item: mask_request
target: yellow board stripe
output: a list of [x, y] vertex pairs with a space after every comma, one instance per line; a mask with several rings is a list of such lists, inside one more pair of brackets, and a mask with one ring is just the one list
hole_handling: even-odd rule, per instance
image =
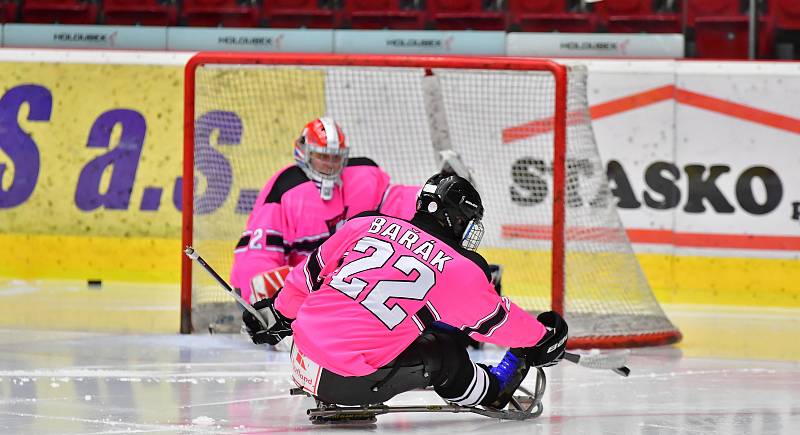
[[[25, 279], [94, 279], [136, 282], [177, 283], [179, 279], [180, 239], [145, 239], [40, 235], [0, 234], [0, 266], [0, 276]], [[711, 304], [787, 307], [800, 307], [800, 292], [794, 283], [800, 282], [800, 261], [788, 259], [742, 258], [688, 256], [674, 256], [662, 254], [638, 254], [637, 256], [645, 274], [659, 301], [666, 303]], [[508, 288], [517, 287], [523, 275], [515, 272], [546, 261], [545, 257], [514, 251], [493, 249], [483, 254], [492, 262], [501, 264], [505, 267], [504, 282]]]
[[0, 277], [27, 279], [51, 279], [106, 280], [130, 282], [176, 283], [180, 281], [181, 240], [177, 239], [102, 237], [90, 237], [55, 235], [0, 234]]
[[795, 308], [800, 307], [800, 290], [796, 283], [800, 282], [800, 261], [788, 259], [681, 256], [657, 254], [638, 254], [637, 257], [658, 300], [663, 303], [698, 304], [715, 304], [766, 307], [780, 307]]
[[[133, 239], [127, 238], [0, 234], [0, 277], [10, 278], [0, 281], [0, 325], [39, 327], [49, 327], [54, 319], [63, 328], [91, 330], [176, 331], [178, 326], [180, 241], [176, 239]], [[638, 258], [658, 300], [663, 303], [727, 305], [800, 308], [800, 293], [792, 284], [800, 281], [800, 265], [797, 260], [674, 256], [655, 254], [639, 254]], [[525, 275], [514, 272], [547, 260], [531, 253], [494, 249], [482, 252], [490, 262], [504, 264], [504, 285], [512, 298], [522, 295], [531, 282], [523, 282]], [[43, 317], [38, 312], [43, 305], [52, 305], [55, 311]], [[87, 280], [102, 280], [102, 287], [87, 287]], [[37, 322], [36, 318], [47, 318], [47, 322]], [[63, 286], [56, 280], [69, 280]]]
[[151, 283], [125, 283], [105, 280], [101, 284], [89, 286], [85, 280], [0, 280], [0, 327], [92, 331], [121, 332], [176, 333], [179, 329], [179, 317], [180, 290], [176, 283], [167, 284]]
[[[800, 280], [800, 261], [787, 259], [677, 256], [662, 254], [638, 254], [637, 258], [656, 297], [662, 303], [737, 305], [764, 307], [800, 307], [800, 288], [796, 285]], [[549, 257], [543, 253], [498, 249], [485, 249], [480, 251], [490, 263], [502, 264], [504, 268], [503, 283], [504, 289], [513, 289], [508, 294], [513, 297], [529, 290], [541, 294], [542, 283], [530, 281], [522, 271], [532, 268], [545, 268], [545, 276], [549, 276]]]

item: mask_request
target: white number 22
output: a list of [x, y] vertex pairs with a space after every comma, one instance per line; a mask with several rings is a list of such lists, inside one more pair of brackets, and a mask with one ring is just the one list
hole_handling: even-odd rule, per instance
[[[403, 321], [408, 315], [401, 307], [395, 304], [390, 308], [386, 303], [389, 298], [417, 300], [422, 300], [435, 283], [435, 274], [429, 267], [415, 257], [409, 256], [401, 256], [391, 266], [408, 276], [414, 271], [418, 272], [418, 277], [412, 281], [400, 280], [379, 280], [361, 304], [371, 312], [391, 330]], [[353, 250], [364, 254], [370, 248], [375, 249], [371, 254], [353, 261], [343, 266], [330, 282], [331, 286], [355, 300], [369, 283], [356, 277], [350, 278], [350, 282], [345, 281], [346, 278], [364, 271], [383, 267], [395, 252], [391, 243], [371, 237], [364, 237], [357, 242]]]

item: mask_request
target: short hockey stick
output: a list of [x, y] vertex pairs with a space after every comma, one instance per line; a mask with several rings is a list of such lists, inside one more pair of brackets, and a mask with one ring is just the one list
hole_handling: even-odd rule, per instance
[[610, 354], [582, 355], [566, 352], [564, 358], [571, 362], [584, 367], [595, 369], [609, 369], [626, 378], [630, 373], [630, 369], [625, 366], [627, 362], [629, 352], [625, 351], [620, 353]]
[[187, 246], [183, 252], [191, 259], [196, 261], [244, 308], [252, 314], [262, 325], [266, 329], [268, 329], [268, 325], [259, 312], [248, 303], [220, 276], [217, 273], [191, 246]]

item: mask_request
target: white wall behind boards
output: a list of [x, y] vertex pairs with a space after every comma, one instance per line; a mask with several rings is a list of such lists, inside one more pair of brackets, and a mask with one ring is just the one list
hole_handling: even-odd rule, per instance
[[589, 97], [595, 133], [603, 160], [607, 163], [614, 191], [619, 198], [620, 213], [638, 249], [662, 251], [660, 245], [673, 244], [680, 252], [734, 255], [743, 248], [749, 251], [746, 255], [795, 258], [800, 247], [800, 222], [798, 216], [800, 193], [800, 102], [800, 63], [592, 60], [581, 62], [589, 67]]

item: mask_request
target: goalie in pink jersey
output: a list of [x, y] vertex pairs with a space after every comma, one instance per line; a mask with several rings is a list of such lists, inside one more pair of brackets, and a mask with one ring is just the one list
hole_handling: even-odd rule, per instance
[[294, 144], [295, 164], [282, 169], [269, 180], [258, 196], [247, 222], [246, 228], [235, 249], [231, 278], [232, 285], [240, 290], [242, 298], [252, 303], [270, 296], [281, 287], [287, 274], [338, 229], [347, 219], [364, 211], [377, 210], [390, 215], [410, 218], [414, 212], [414, 203], [419, 186], [392, 185], [388, 174], [369, 158], [348, 158], [349, 151], [342, 128], [332, 118], [322, 117], [307, 123]]
[[[535, 318], [498, 293], [491, 284], [489, 265], [475, 250], [483, 234], [483, 207], [478, 193], [468, 181], [456, 175], [437, 174], [425, 183], [416, 202], [416, 213], [410, 221], [375, 212], [366, 212], [354, 217], [312, 253], [305, 262], [290, 273], [283, 288], [276, 295], [253, 304], [268, 324], [264, 327], [247, 311], [242, 317], [254, 342], [274, 344], [292, 334], [295, 340], [291, 356], [294, 383], [324, 402], [346, 405], [379, 404], [402, 392], [430, 386], [444, 399], [457, 405], [504, 408], [530, 368], [557, 364], [564, 355], [568, 329], [565, 321], [555, 312], [545, 312]], [[496, 367], [473, 363], [464, 346], [457, 341], [458, 333], [431, 326], [440, 321], [479, 340], [511, 348]]]

